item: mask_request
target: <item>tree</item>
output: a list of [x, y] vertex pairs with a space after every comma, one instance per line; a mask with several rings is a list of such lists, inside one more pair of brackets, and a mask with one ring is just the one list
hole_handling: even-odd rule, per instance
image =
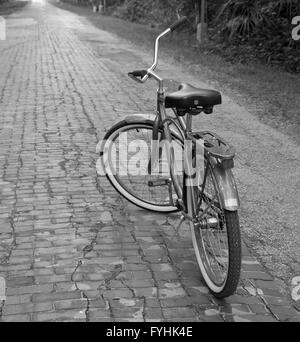
[[196, 19], [197, 35], [197, 39], [200, 44], [204, 42], [206, 40], [207, 36], [207, 0], [196, 0], [195, 3], [195, 9], [196, 13], [195, 15]]

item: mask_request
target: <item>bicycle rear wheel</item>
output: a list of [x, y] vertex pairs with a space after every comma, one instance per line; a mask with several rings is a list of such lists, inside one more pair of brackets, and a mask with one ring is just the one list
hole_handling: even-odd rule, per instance
[[196, 186], [188, 187], [188, 196], [187, 201], [189, 214], [193, 219], [190, 223], [193, 244], [200, 270], [205, 281], [211, 292], [218, 298], [223, 298], [232, 295], [236, 290], [239, 281], [241, 265], [241, 242], [238, 211], [228, 211], [223, 209], [220, 198], [220, 190], [212, 166], [206, 160], [207, 175], [206, 182], [199, 178]]
[[[151, 146], [153, 125], [149, 123], [133, 122], [114, 126], [106, 135], [104, 139], [105, 143], [102, 149], [102, 163], [107, 177], [110, 182], [117, 191], [128, 200], [134, 204], [144, 209], [160, 212], [173, 212], [178, 211], [177, 207], [170, 202], [170, 195], [175, 203], [176, 199], [175, 193], [172, 189], [169, 181], [167, 158], [161, 158], [157, 167], [159, 171], [152, 174], [149, 173], [148, 166], [151, 154]], [[174, 140], [179, 146], [183, 144], [174, 136]], [[149, 186], [152, 184], [157, 184], [154, 186]]]

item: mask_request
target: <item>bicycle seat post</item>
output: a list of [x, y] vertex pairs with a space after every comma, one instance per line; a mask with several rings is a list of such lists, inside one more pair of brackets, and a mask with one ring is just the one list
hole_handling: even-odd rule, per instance
[[191, 114], [187, 113], [186, 120], [186, 129], [187, 133], [190, 133], [192, 130], [192, 120], [193, 118]]

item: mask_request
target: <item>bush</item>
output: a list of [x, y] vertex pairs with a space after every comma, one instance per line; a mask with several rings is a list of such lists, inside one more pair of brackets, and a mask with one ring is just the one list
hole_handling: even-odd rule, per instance
[[[292, 39], [291, 34], [292, 28], [291, 23], [292, 17], [300, 13], [300, 3], [296, 0], [278, 0], [274, 1], [260, 0], [228, 0], [221, 8], [215, 21], [218, 29], [213, 32], [213, 40], [214, 40], [225, 46], [235, 46], [241, 53], [242, 60], [246, 60], [250, 57], [257, 58], [267, 64], [272, 64], [283, 65], [287, 71], [296, 72], [300, 72], [300, 54], [299, 45]], [[243, 55], [243, 51], [248, 51], [249, 56]]]
[[[300, 44], [292, 40], [291, 33], [292, 29], [291, 20], [293, 16], [300, 15], [300, 0], [208, 0], [209, 41], [207, 45], [207, 50], [213, 50], [233, 61], [246, 62], [257, 59], [265, 63], [281, 65], [287, 70], [293, 72], [300, 72]], [[187, 15], [191, 21], [190, 29], [195, 30], [195, 0], [106, 0], [108, 13], [123, 19], [134, 22], [164, 27], [177, 19], [178, 15]]]
[[[111, 9], [110, 11], [113, 15], [123, 19], [128, 20], [139, 23], [156, 24], [162, 26], [169, 24], [178, 18], [178, 15], [190, 15], [193, 11], [193, 1], [173, 0], [154, 0], [150, 1], [140, 0], [124, 0], [119, 2], [118, 6], [113, 6], [111, 1], [110, 4]], [[114, 0], [113, 3], [117, 3]]]
[[149, 13], [151, 9], [151, 3], [149, 2], [145, 2], [137, 0], [125, 0], [121, 5], [117, 6], [116, 10], [113, 13], [114, 15], [123, 19], [129, 20], [133, 22], [139, 22], [143, 21], [143, 19], [147, 17], [147, 13]]

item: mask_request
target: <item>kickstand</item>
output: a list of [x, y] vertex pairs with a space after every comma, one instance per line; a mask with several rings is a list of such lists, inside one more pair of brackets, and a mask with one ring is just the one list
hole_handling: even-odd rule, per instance
[[175, 233], [172, 237], [171, 240], [172, 240], [176, 237], [174, 236], [179, 237], [179, 231], [183, 223], [186, 219], [186, 218], [183, 214], [180, 218], [180, 222], [175, 226]]

